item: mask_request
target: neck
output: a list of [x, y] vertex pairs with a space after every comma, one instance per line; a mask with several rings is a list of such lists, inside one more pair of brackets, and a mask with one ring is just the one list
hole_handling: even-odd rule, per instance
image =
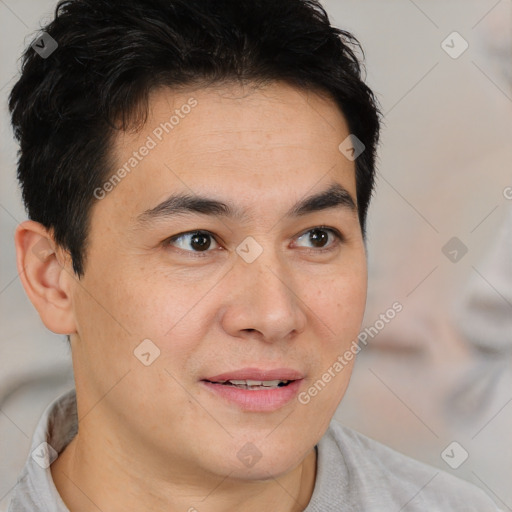
[[121, 445], [104, 437], [94, 439], [81, 430], [51, 466], [51, 473], [56, 487], [64, 502], [71, 512], [81, 511], [85, 512], [102, 510], [132, 512], [148, 509], [157, 512], [217, 512], [242, 509], [246, 512], [259, 512], [263, 509], [269, 509], [279, 512], [302, 512], [307, 506], [313, 493], [316, 476], [316, 449], [311, 450], [298, 466], [283, 476], [261, 480], [245, 480], [224, 475], [213, 475], [200, 468], [187, 468], [181, 463], [171, 467], [166, 467], [164, 476], [155, 475], [155, 467], [159, 467], [159, 463], [151, 464], [151, 460], [145, 461], [133, 450], [123, 452], [119, 449]]

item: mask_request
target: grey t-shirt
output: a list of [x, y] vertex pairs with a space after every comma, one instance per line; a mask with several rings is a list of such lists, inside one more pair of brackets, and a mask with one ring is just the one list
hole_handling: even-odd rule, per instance
[[[312, 497], [304, 512], [459, 512], [500, 512], [495, 503], [480, 489], [447, 473], [414, 460], [333, 420], [328, 429], [317, 445], [317, 476]], [[28, 457], [13, 493], [8, 512], [69, 512], [55, 487], [49, 465], [77, 433], [76, 393], [73, 388], [56, 399], [47, 407], [37, 425]]]

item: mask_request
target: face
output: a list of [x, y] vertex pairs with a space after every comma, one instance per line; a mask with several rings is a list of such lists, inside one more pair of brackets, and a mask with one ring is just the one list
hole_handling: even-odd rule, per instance
[[[94, 194], [101, 198], [93, 205], [84, 277], [73, 285], [72, 300], [77, 333], [71, 337], [81, 428], [101, 428], [111, 443], [151, 461], [159, 477], [172, 459], [184, 474], [203, 475], [231, 474], [235, 478], [254, 479], [286, 474], [306, 456], [323, 435], [347, 387], [354, 360], [346, 361], [341, 370], [336, 364], [359, 334], [366, 298], [366, 255], [356, 209], [355, 164], [337, 148], [350, 135], [345, 119], [331, 100], [277, 82], [259, 90], [230, 86], [179, 92], [161, 88], [150, 97], [150, 114], [144, 127], [136, 133], [123, 133], [114, 140], [115, 176]], [[257, 389], [247, 389], [246, 380], [256, 381]]]

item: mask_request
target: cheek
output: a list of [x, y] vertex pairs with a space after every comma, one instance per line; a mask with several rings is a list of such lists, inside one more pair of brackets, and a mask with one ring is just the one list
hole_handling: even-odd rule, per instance
[[305, 302], [311, 309], [318, 321], [322, 321], [328, 333], [328, 338], [339, 348], [342, 341], [348, 342], [358, 335], [364, 314], [367, 292], [367, 284], [366, 267], [360, 264], [349, 268], [341, 269], [319, 279], [308, 279], [304, 284], [304, 290], [309, 290], [306, 296]]
[[[364, 263], [341, 269], [328, 278], [309, 280], [310, 293], [306, 303], [311, 305], [312, 320], [317, 326], [316, 345], [313, 349], [315, 354], [311, 353], [311, 361], [317, 359], [304, 392], [299, 398], [299, 402], [316, 417], [324, 429], [328, 425], [347, 388], [357, 353], [357, 342], [365, 310], [367, 282], [366, 267]], [[311, 282], [315, 282], [315, 287], [311, 291]]]
[[[161, 369], [167, 368], [174, 373], [178, 371], [189, 374], [194, 372], [195, 355], [199, 350], [209, 331], [214, 327], [216, 307], [220, 301], [214, 295], [207, 293], [214, 283], [199, 279], [195, 282], [185, 280], [177, 274], [157, 269], [134, 269], [124, 266], [123, 272], [114, 279], [112, 275], [102, 281], [102, 296], [115, 317], [115, 321], [109, 315], [106, 319], [108, 330], [112, 339], [117, 341], [118, 351], [123, 350], [129, 360], [135, 360], [133, 354], [144, 340], [150, 340], [157, 348], [158, 357], [155, 366]], [[120, 340], [127, 346], [119, 348]], [[119, 323], [131, 334], [127, 335], [125, 329], [120, 328]], [[164, 381], [170, 378], [164, 374]]]
[[89, 273], [86, 285], [87, 292], [84, 301], [87, 305], [83, 312], [112, 332], [121, 330], [125, 338], [128, 333], [135, 340], [149, 338], [159, 339], [163, 337], [183, 321], [197, 299], [194, 287], [184, 287], [173, 276], [154, 269], [140, 268], [119, 258], [118, 265], [103, 266]]

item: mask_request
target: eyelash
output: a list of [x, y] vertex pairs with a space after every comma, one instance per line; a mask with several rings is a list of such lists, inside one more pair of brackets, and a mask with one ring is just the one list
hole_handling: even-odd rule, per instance
[[[334, 243], [328, 248], [313, 249], [304, 248], [308, 254], [314, 253], [315, 254], [323, 254], [334, 250], [339, 247], [340, 244], [345, 241], [344, 236], [336, 229], [331, 227], [320, 225], [322, 226], [316, 226], [301, 233], [297, 238], [300, 238], [312, 231], [319, 230], [330, 232], [336, 239]], [[205, 230], [192, 230], [175, 235], [172, 237], [167, 239], [162, 242], [165, 247], [169, 246], [171, 242], [178, 240], [178, 239], [187, 235], [209, 235], [218, 243], [213, 233]], [[180, 250], [191, 255], [191, 257], [207, 257], [209, 252], [213, 252], [211, 250], [201, 251], [192, 251], [177, 249]]]

